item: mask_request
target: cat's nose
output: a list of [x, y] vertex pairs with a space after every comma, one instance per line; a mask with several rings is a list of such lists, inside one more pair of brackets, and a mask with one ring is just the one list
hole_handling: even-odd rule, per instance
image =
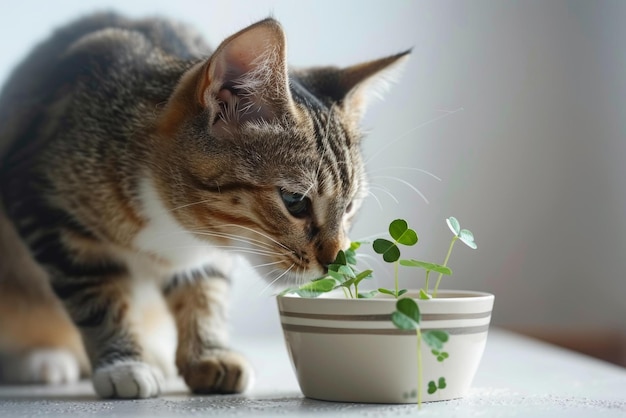
[[342, 249], [341, 245], [337, 242], [333, 242], [331, 243], [327, 243], [319, 247], [318, 250], [317, 259], [319, 263], [323, 268], [325, 273], [326, 273], [330, 264], [333, 264], [336, 259], [338, 252]]
[[329, 265], [333, 263], [335, 260], [336, 256], [331, 259], [330, 258], [322, 259], [318, 257], [318, 261], [319, 263], [323, 269], [325, 275], [328, 271]]

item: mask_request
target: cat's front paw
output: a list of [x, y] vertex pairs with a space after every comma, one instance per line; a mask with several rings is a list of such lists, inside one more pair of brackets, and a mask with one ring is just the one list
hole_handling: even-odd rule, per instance
[[7, 383], [28, 384], [38, 383], [49, 384], [71, 383], [77, 381], [80, 376], [80, 366], [78, 360], [69, 350], [61, 349], [48, 349], [41, 348], [30, 350], [23, 354], [17, 355], [4, 355], [0, 356], [0, 380]]
[[208, 352], [199, 360], [187, 363], [181, 368], [180, 372], [189, 388], [195, 393], [210, 394], [216, 393], [221, 394], [239, 393], [243, 392], [251, 385], [253, 378], [253, 369], [246, 359], [238, 353], [225, 349], [215, 349]]
[[94, 373], [92, 380], [95, 391], [100, 397], [107, 398], [146, 398], [155, 397], [160, 394], [163, 383], [163, 376], [160, 370], [146, 363], [135, 361], [124, 361], [97, 369]]

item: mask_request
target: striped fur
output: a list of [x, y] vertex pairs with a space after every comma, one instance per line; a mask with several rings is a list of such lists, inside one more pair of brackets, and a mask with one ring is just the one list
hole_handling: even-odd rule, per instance
[[[347, 231], [367, 188], [361, 157], [359, 124], [369, 83], [400, 62], [405, 53], [343, 69], [328, 67], [299, 70], [287, 69], [285, 35], [277, 22], [268, 18], [229, 37], [213, 53], [190, 28], [164, 20], [131, 21], [113, 14], [101, 14], [79, 20], [57, 31], [18, 67], [0, 95], [0, 258], [0, 291], [1, 308], [20, 300], [37, 305], [37, 310], [55, 312], [60, 337], [21, 338], [10, 313], [0, 317], [0, 379], [14, 379], [3, 364], [24, 353], [57, 347], [80, 359], [83, 352], [70, 343], [78, 328], [92, 368], [94, 387], [102, 397], [147, 397], [159, 395], [165, 362], [145, 345], [145, 314], [138, 307], [147, 286], [159, 287], [177, 329], [176, 367], [192, 390], [201, 393], [242, 392], [251, 380], [251, 370], [243, 357], [227, 349], [226, 316], [231, 264], [228, 253], [239, 252], [260, 258], [269, 279], [299, 281], [320, 275], [347, 241]], [[308, 206], [296, 214], [282, 199], [286, 196], [301, 196]], [[52, 293], [65, 305], [62, 311]], [[30, 380], [46, 380], [36, 373]]]

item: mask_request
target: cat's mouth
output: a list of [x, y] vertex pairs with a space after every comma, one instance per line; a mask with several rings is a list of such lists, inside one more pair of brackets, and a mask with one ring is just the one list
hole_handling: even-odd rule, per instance
[[286, 262], [285, 271], [285, 277], [294, 279], [290, 282], [297, 281], [295, 282], [311, 280], [322, 276], [327, 273], [327, 268], [318, 263], [313, 259], [306, 255], [306, 253], [300, 254], [294, 251], [290, 260]]
[[278, 287], [299, 284], [323, 276], [326, 272], [326, 268], [320, 264], [315, 256], [311, 252], [304, 250], [295, 250], [277, 240], [273, 241], [271, 246], [267, 242], [261, 247], [254, 245], [256, 241], [250, 242], [241, 238], [233, 243], [225, 244], [232, 248], [233, 252], [246, 259], [248, 264], [267, 282]]
[[316, 278], [321, 277], [326, 273], [326, 269], [311, 259], [304, 257], [294, 252], [289, 256], [262, 262], [258, 262], [248, 257], [248, 262], [250, 262], [256, 271], [268, 284], [279, 288], [287, 286], [299, 285]]

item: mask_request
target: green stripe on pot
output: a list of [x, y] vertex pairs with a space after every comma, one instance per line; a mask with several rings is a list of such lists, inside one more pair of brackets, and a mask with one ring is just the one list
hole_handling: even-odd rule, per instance
[[[331, 314], [317, 314], [280, 311], [280, 315], [286, 317], [303, 318], [307, 319], [328, 320], [355, 321], [377, 321], [384, 322], [391, 321], [391, 314], [373, 314], [353, 315]], [[487, 318], [491, 316], [491, 311], [486, 312], [455, 314], [422, 314], [421, 317], [423, 321], [455, 320], [476, 319]]]
[[[282, 324], [283, 331], [306, 333], [329, 334], [348, 334], [352, 335], [356, 334], [365, 335], [406, 335], [415, 336], [415, 330], [403, 330], [394, 328], [384, 329], [369, 329], [347, 328], [336, 328], [286, 324]], [[433, 330], [438, 330], [447, 332], [451, 335], [462, 335], [483, 333], [488, 331], [489, 324], [467, 327], [443, 328], [433, 328], [427, 327], [421, 328], [422, 331]]]

